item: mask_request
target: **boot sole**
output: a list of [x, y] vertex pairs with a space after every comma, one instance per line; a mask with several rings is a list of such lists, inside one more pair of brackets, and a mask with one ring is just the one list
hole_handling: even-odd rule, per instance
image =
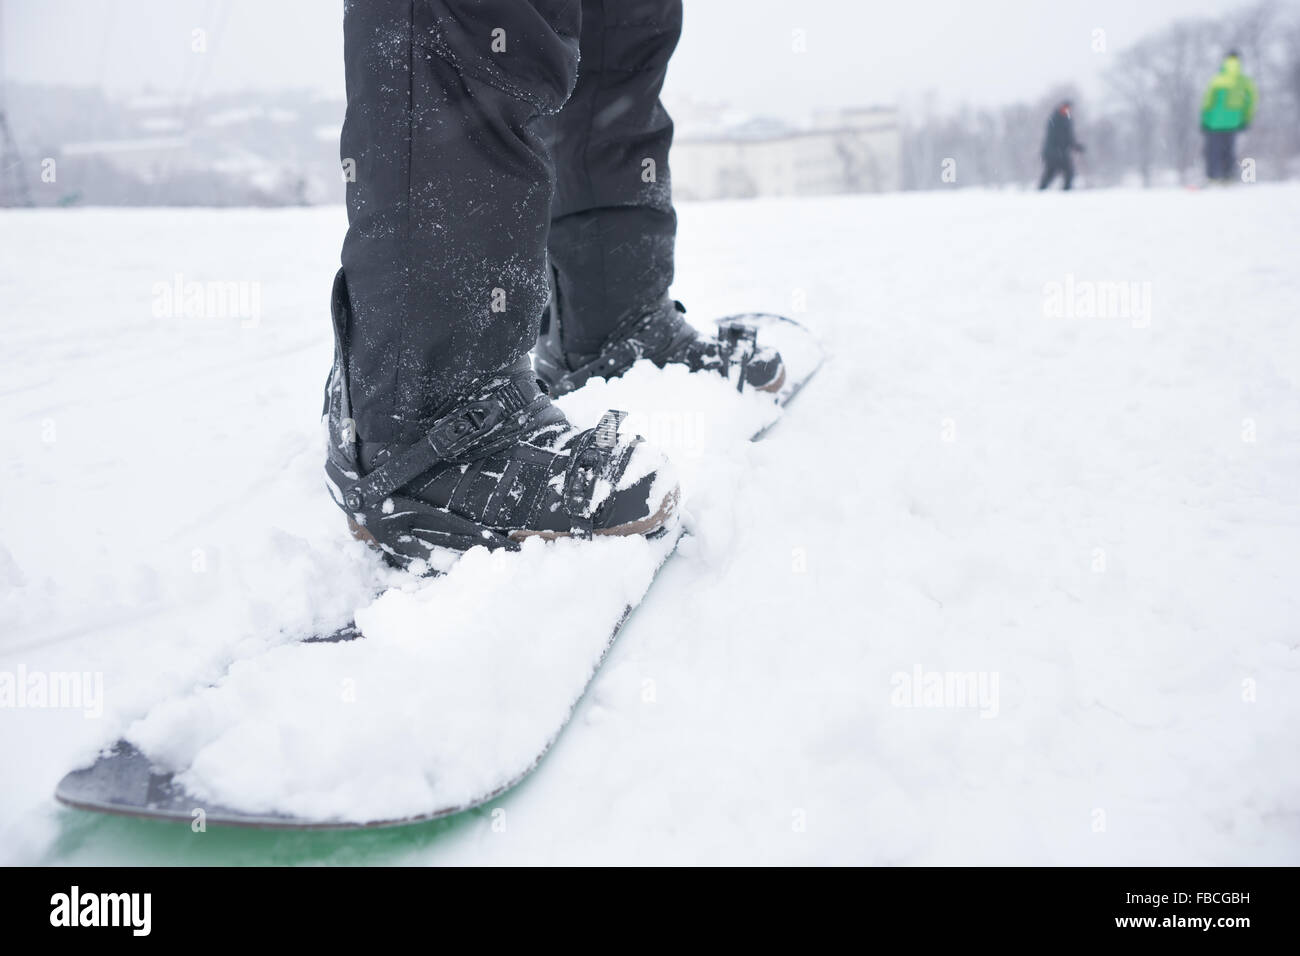
[[382, 550], [381, 546], [372, 533], [363, 526], [357, 523], [351, 515], [347, 515], [348, 530], [353, 538], [366, 544], [378, 550]]
[[[669, 520], [676, 512], [680, 499], [680, 486], [675, 486], [664, 498], [656, 511], [645, 518], [606, 528], [593, 529], [593, 536], [623, 536], [642, 535], [648, 537], [653, 536], [665, 528]], [[537, 531], [522, 529], [509, 532], [509, 536], [512, 540], [521, 541], [531, 537], [539, 537], [548, 541], [572, 537], [572, 532], [565, 532], [541, 530]]]
[[[642, 535], [651, 537], [663, 530], [672, 516], [676, 513], [680, 500], [680, 486], [675, 486], [664, 498], [656, 511], [645, 518], [606, 528], [594, 529], [593, 534], [597, 536], [621, 536]], [[531, 537], [540, 537], [544, 540], [553, 540], [572, 537], [572, 532], [518, 529], [509, 533], [510, 539], [519, 542]], [[348, 528], [353, 538], [381, 551], [382, 546], [370, 531], [358, 523], [349, 515], [347, 519]]]
[[786, 379], [786, 371], [783, 363], [779, 375], [773, 382], [763, 386], [755, 387], [756, 391], [768, 392], [773, 393], [778, 392], [784, 386]]

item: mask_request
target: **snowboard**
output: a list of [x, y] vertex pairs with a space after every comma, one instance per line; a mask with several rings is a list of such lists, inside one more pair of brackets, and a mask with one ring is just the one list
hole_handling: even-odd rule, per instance
[[[619, 634], [645, 597], [607, 610], [607, 636], [595, 652], [579, 691], [562, 707], [551, 710], [560, 715], [535, 753], [504, 766], [480, 790], [417, 811], [377, 815], [367, 819], [239, 807], [193, 794], [180, 773], [166, 768], [164, 761], [156, 761], [135, 744], [123, 738], [106, 750], [88, 767], [70, 772], [57, 785], [55, 796], [60, 803], [76, 809], [150, 819], [192, 822], [201, 815], [207, 825], [290, 830], [347, 830], [398, 826], [432, 821], [481, 806], [516, 786], [538, 766], [569, 722]], [[752, 313], [719, 320], [720, 336], [773, 346], [781, 352], [787, 369], [785, 381], [775, 395], [775, 406], [785, 408], [803, 389], [824, 363], [826, 355], [815, 335], [798, 322], [778, 315]], [[664, 564], [671, 558], [683, 533], [679, 527], [665, 531], [658, 540], [647, 542], [653, 566], [644, 594], [648, 593]], [[308, 636], [299, 645], [352, 645], [365, 639], [365, 628], [355, 620], [336, 631]], [[753, 442], [764, 438], [783, 417], [780, 413], [746, 433]], [[729, 381], [738, 385], [741, 372], [734, 369]]]

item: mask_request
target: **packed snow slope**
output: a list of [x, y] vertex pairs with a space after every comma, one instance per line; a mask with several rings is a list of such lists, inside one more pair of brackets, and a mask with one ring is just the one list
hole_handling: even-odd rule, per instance
[[[345, 834], [268, 834], [139, 822], [60, 809], [50, 796], [60, 776], [130, 729], [158, 728], [178, 701], [368, 604], [376, 582], [401, 583], [348, 537], [321, 481], [320, 397], [331, 351], [326, 305], [344, 223], [341, 209], [0, 212], [0, 420], [7, 442], [0, 483], [0, 861], [39, 863], [601, 863], [1300, 863], [1300, 351], [1300, 187], [1257, 185], [1219, 191], [969, 192], [683, 206], [676, 293], [695, 319], [753, 309], [789, 312], [818, 329], [834, 357], [761, 444], [731, 444], [716, 462], [707, 432], [667, 394], [646, 429], [683, 461], [688, 535], [632, 619], [551, 755], [523, 785], [480, 810], [424, 827]], [[242, 306], [196, 316], [168, 297], [177, 283], [244, 283]], [[76, 706], [46, 707], [16, 680], [76, 672], [88, 693]], [[285, 712], [292, 681], [257, 684], [269, 710]]]

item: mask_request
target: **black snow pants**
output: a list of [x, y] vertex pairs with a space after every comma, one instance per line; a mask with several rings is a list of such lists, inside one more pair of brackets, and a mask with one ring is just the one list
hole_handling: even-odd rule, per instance
[[516, 365], [534, 345], [554, 274], [565, 306], [565, 351], [594, 351], [624, 317], [662, 298], [672, 280], [676, 223], [667, 168], [673, 126], [658, 97], [681, 27], [681, 0], [345, 0], [344, 33], [347, 107], [341, 142], [349, 225], [341, 256], [352, 319], [344, 332], [353, 413], [359, 439], [382, 442], [414, 440], [424, 431], [418, 424], [495, 372]]
[[1205, 153], [1207, 176], [1210, 180], [1227, 180], [1234, 177], [1236, 169], [1235, 146], [1236, 132], [1231, 130], [1223, 131], [1206, 130], [1205, 135]]
[[1038, 186], [1038, 190], [1044, 190], [1049, 187], [1058, 174], [1063, 175], [1063, 189], [1071, 190], [1075, 169], [1069, 153], [1044, 155], [1044, 170]]

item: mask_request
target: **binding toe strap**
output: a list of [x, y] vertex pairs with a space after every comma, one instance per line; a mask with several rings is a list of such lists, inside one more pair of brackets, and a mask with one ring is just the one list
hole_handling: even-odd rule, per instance
[[601, 479], [613, 486], [618, 477], [621, 456], [617, 455], [619, 427], [628, 414], [624, 411], [610, 410], [605, 413], [596, 427], [580, 434], [572, 449], [564, 486], [564, 505], [570, 516], [572, 535], [583, 538], [590, 538], [594, 529], [594, 516], [604, 498], [595, 500]]

